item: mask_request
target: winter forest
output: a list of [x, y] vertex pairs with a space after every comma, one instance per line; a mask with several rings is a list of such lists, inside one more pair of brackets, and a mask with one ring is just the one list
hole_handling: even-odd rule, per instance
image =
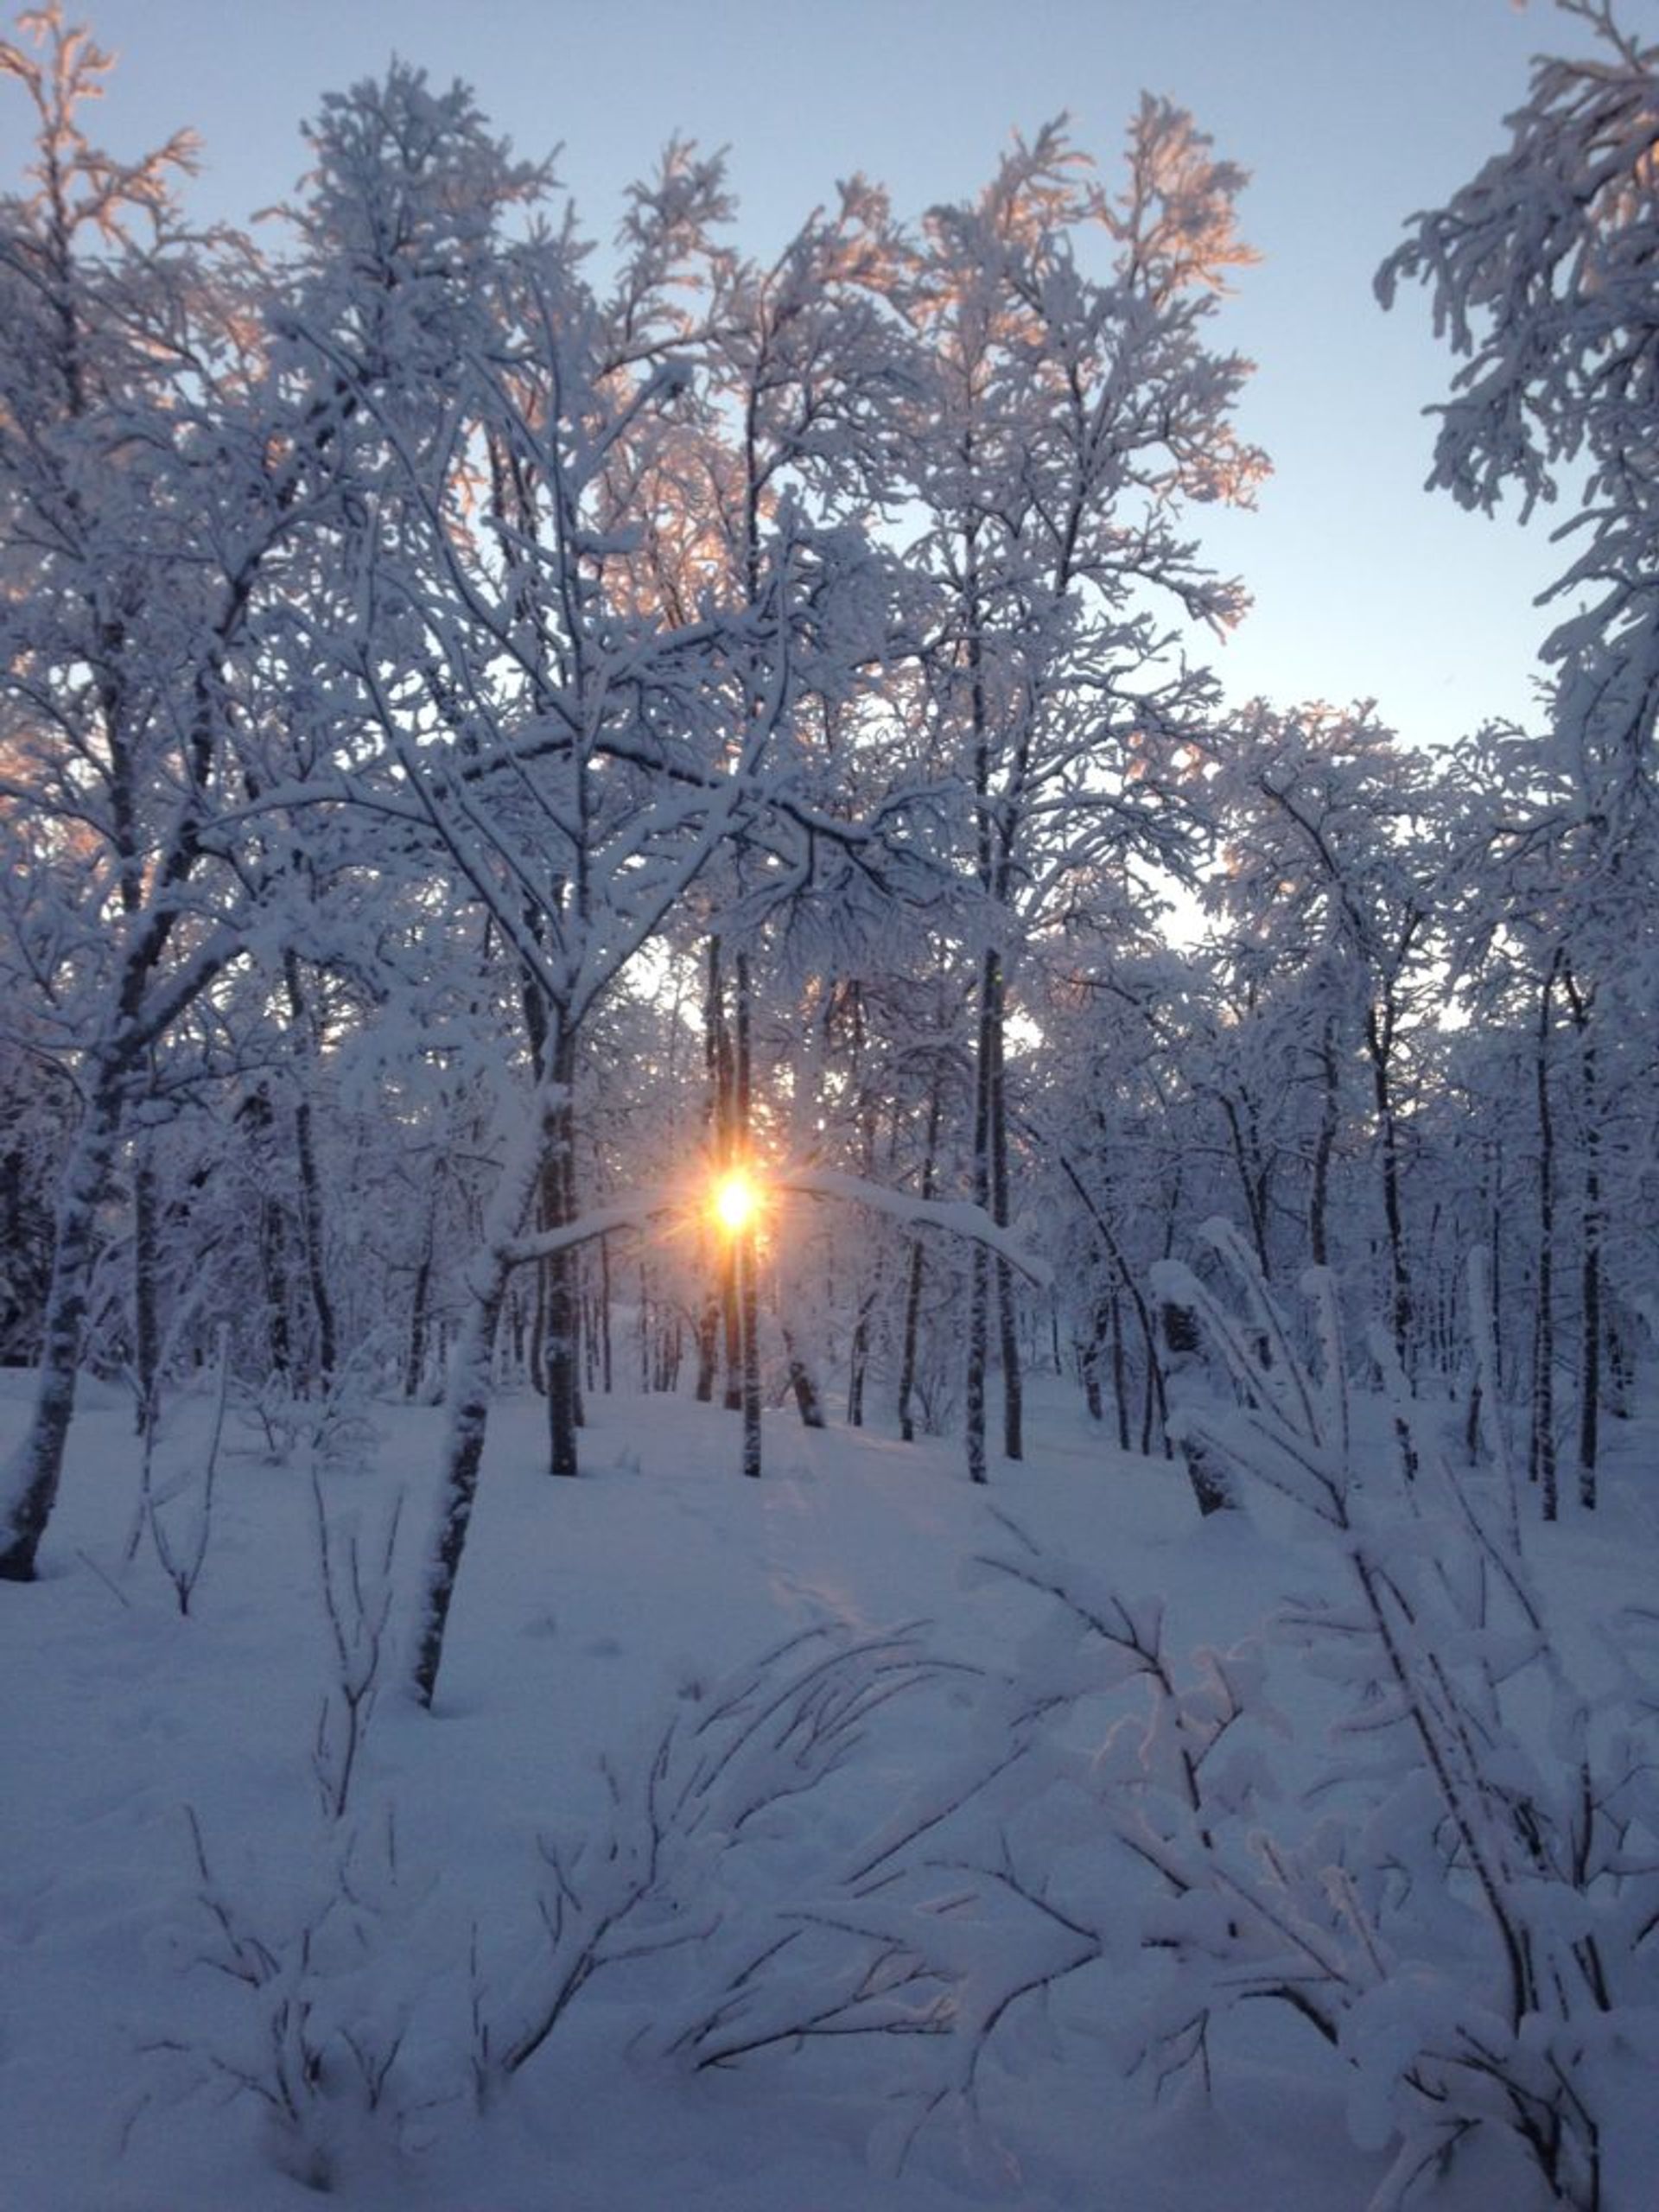
[[1120, 146], [1084, 149], [1056, 122], [1009, 142], [974, 199], [913, 212], [855, 177], [766, 262], [747, 258], [721, 160], [676, 142], [596, 229], [474, 103], [404, 62], [317, 104], [301, 193], [257, 237], [186, 223], [187, 133], [133, 162], [101, 151], [95, 99], [120, 73], [53, 0], [0, 42], [11, 147], [0, 221], [0, 2197], [22, 2212], [197, 2212], [336, 2202], [425, 2212], [1353, 2205], [1642, 2212], [1659, 2193], [1659, 1599], [1654, 1597], [1659, 1315], [1659, 55], [1608, 0], [1559, 0], [1527, 96], [1462, 191], [1402, 223], [1377, 309], [1433, 319], [1445, 364], [1422, 459], [1444, 498], [1564, 525], [1533, 716], [1429, 752], [1360, 702], [1226, 700], [1212, 664], [1249, 595], [1205, 553], [1206, 514], [1250, 501], [1272, 465], [1237, 426], [1251, 365], [1227, 347], [1224, 301], [1252, 262], [1241, 173], [1180, 108], [1133, 93]]

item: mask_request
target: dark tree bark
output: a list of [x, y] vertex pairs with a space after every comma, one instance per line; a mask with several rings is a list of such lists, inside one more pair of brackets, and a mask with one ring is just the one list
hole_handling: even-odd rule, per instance
[[[581, 1424], [578, 1255], [573, 1249], [556, 1252], [546, 1263], [545, 1357], [550, 1474], [570, 1478], [579, 1473], [578, 1430]], [[553, 1040], [550, 1063], [557, 1102], [552, 1113], [542, 1179], [543, 1227], [562, 1228], [575, 1218], [575, 1039], [561, 1024]]]
[[[964, 1440], [969, 1481], [979, 1485], [988, 1482], [986, 1421], [990, 1333], [991, 1263], [988, 1249], [976, 1243], [970, 1259]], [[992, 1130], [996, 1111], [994, 1066], [999, 966], [995, 952], [988, 952], [981, 964], [975, 1073], [972, 1183], [974, 1202], [987, 1213], [992, 1212], [994, 1179]]]
[[1554, 1113], [1550, 1086], [1549, 1051], [1556, 967], [1553, 964], [1540, 983], [1535, 1046], [1535, 1095], [1539, 1150], [1537, 1200], [1539, 1247], [1534, 1341], [1529, 1464], [1529, 1478], [1540, 1484], [1542, 1517], [1554, 1522], [1558, 1513], [1558, 1484], [1554, 1425], [1554, 1248], [1555, 1230], [1554, 1185], [1555, 1175]]
[[[1023, 1459], [1023, 1372], [1014, 1272], [1008, 1261], [999, 1254], [995, 1263], [999, 1319], [999, 1346], [1002, 1371], [1003, 1406], [1003, 1449], [1006, 1459], [1017, 1462]], [[1006, 1011], [1004, 987], [999, 969], [991, 1040], [992, 1054], [991, 1080], [992, 1217], [1000, 1227], [1007, 1227], [1010, 1217], [1007, 1107], [1005, 1065]]]
[[1580, 1402], [1579, 1406], [1577, 1488], [1580, 1505], [1591, 1510], [1597, 1505], [1604, 1326], [1602, 1262], [1604, 1224], [1601, 1169], [1601, 1136], [1596, 1036], [1592, 1027], [1592, 1008], [1590, 995], [1580, 988], [1569, 970], [1562, 976], [1564, 991], [1580, 1042], [1580, 1075], [1583, 1168], [1580, 1199]]
[[[741, 1404], [743, 1428], [742, 1466], [745, 1476], [756, 1478], [761, 1474], [761, 1399], [759, 1344], [759, 1248], [757, 1230], [752, 1222], [742, 1226], [734, 1236], [741, 1351]], [[747, 955], [740, 951], [735, 959], [734, 1091], [736, 1157], [747, 1161], [752, 1133], [752, 996]]]
[[321, 1382], [325, 1391], [338, 1369], [338, 1347], [335, 1316], [326, 1272], [322, 1194], [316, 1159], [308, 1076], [312, 1058], [308, 1032], [308, 1014], [297, 960], [289, 950], [284, 954], [284, 979], [291, 1020], [301, 1042], [301, 1075], [295, 1111], [295, 1144], [300, 1197], [302, 1239], [307, 1285], [317, 1333], [317, 1363]]
[[80, 1342], [97, 1243], [98, 1211], [109, 1179], [119, 1128], [122, 1086], [117, 1068], [100, 1070], [63, 1173], [53, 1270], [42, 1331], [41, 1382], [29, 1431], [12, 1464], [16, 1497], [0, 1546], [0, 1580], [33, 1580], [38, 1548], [56, 1501], [76, 1392]]
[[1320, 1116], [1315, 1136], [1307, 1215], [1310, 1258], [1313, 1266], [1329, 1265], [1328, 1223], [1330, 1175], [1340, 1122], [1339, 1070], [1336, 1042], [1335, 1016], [1329, 1016], [1323, 1026], [1318, 1053], [1320, 1091]]
[[148, 1431], [156, 1417], [161, 1352], [159, 1216], [156, 1179], [148, 1141], [141, 1133], [134, 1143], [132, 1172], [133, 1241], [132, 1248], [134, 1366], [137, 1396], [136, 1427], [141, 1436]]
[[[722, 1173], [729, 1160], [725, 1032], [721, 940], [713, 936], [708, 944], [703, 1014], [704, 1122], [707, 1147], [714, 1172]], [[698, 1363], [695, 1394], [697, 1402], [712, 1403], [720, 1366], [720, 1343], [722, 1317], [731, 1310], [727, 1274], [729, 1250], [721, 1249], [716, 1276], [698, 1316], [697, 1341]]]
[[1412, 1305], [1405, 1249], [1398, 1122], [1393, 1094], [1392, 1065], [1397, 1012], [1391, 995], [1367, 1007], [1365, 1027], [1366, 1052], [1370, 1064], [1379, 1153], [1379, 1168], [1389, 1263], [1389, 1326], [1402, 1370], [1410, 1372]]
[[[925, 1263], [924, 1243], [919, 1232], [912, 1236], [909, 1248], [898, 1402], [898, 1413], [902, 1440], [909, 1442], [915, 1439], [912, 1407], [918, 1370], [919, 1324]], [[938, 1148], [943, 1111], [943, 1073], [936, 1064], [930, 1087], [920, 1195], [926, 1200], [935, 1196]]]
[[416, 1267], [412, 1286], [410, 1322], [404, 1378], [404, 1395], [411, 1402], [418, 1398], [425, 1376], [429, 1323], [429, 1306], [434, 1255], [429, 1238]]
[[812, 1370], [791, 1331], [785, 1327], [783, 1332], [789, 1387], [794, 1397], [804, 1426], [819, 1430], [826, 1426], [822, 1395]]

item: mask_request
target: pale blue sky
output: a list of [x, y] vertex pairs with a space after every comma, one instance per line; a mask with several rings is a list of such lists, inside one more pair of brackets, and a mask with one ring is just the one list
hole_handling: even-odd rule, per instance
[[[976, 190], [1009, 136], [1067, 110], [1078, 143], [1109, 161], [1142, 88], [1173, 97], [1252, 175], [1242, 223], [1264, 259], [1243, 276], [1217, 329], [1259, 364], [1242, 420], [1276, 466], [1254, 515], [1223, 518], [1206, 535], [1217, 563], [1245, 576], [1256, 611], [1217, 658], [1230, 691], [1294, 700], [1370, 696], [1407, 738], [1446, 741], [1492, 715], [1528, 715], [1534, 652], [1548, 621], [1530, 602], [1559, 562], [1544, 532], [1469, 517], [1421, 490], [1432, 434], [1420, 410], [1443, 393], [1450, 367], [1414, 296], [1384, 316], [1371, 298], [1371, 276], [1411, 211], [1440, 200], [1501, 143], [1500, 118], [1523, 99], [1533, 52], [1581, 48], [1586, 33], [1538, 0], [636, 0], [611, 9], [556, 0], [96, 0], [84, 17], [121, 60], [99, 126], [118, 151], [188, 123], [206, 142], [200, 207], [238, 220], [289, 190], [305, 165], [297, 126], [323, 92], [381, 70], [394, 50], [442, 81], [464, 77], [497, 128], [527, 155], [563, 144], [560, 171], [594, 229], [609, 233], [623, 188], [674, 131], [728, 148], [746, 245], [775, 245], [840, 177], [859, 169], [888, 185], [902, 214]], [[1626, 19], [1638, 27], [1656, 0], [1628, 0]]]

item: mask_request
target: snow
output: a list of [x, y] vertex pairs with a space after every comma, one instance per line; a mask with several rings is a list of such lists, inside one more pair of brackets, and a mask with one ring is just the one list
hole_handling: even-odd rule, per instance
[[[1371, 2005], [1349, 2065], [1285, 2009], [1263, 2004], [1216, 2029], [1211, 2083], [1125, 2069], [1179, 1988], [1144, 1948], [1146, 1874], [1097, 1819], [1099, 1776], [1126, 1759], [1124, 1704], [1100, 1672], [1039, 1756], [1006, 1766], [1028, 1696], [1078, 1668], [1075, 1636], [1020, 1576], [982, 1563], [1046, 1560], [1077, 1590], [1118, 1592], [1192, 1690], [1180, 1726], [1270, 1677], [1271, 1711], [1227, 1745], [1248, 1796], [1262, 1772], [1293, 1797], [1320, 1758], [1338, 1692], [1278, 1652], [1233, 1656], [1283, 1594], [1316, 1592], [1322, 1562], [1279, 1505], [1200, 1521], [1179, 1466], [1119, 1456], [1053, 1383], [1039, 1395], [1029, 1459], [970, 1488], [951, 1447], [766, 1417], [766, 1476], [741, 1481], [736, 1421], [683, 1398], [594, 1398], [578, 1482], [547, 1478], [541, 1402], [507, 1397], [497, 1408], [434, 1710], [421, 1712], [396, 1681], [440, 1445], [439, 1414], [378, 1404], [372, 1463], [318, 1469], [339, 1573], [353, 1525], [372, 1612], [372, 1559], [400, 1490], [405, 1493], [377, 1705], [344, 1818], [328, 1818], [314, 1758], [318, 1707], [335, 1675], [307, 1466], [272, 1463], [242, 1422], [219, 1467], [211, 1543], [188, 1618], [149, 1546], [123, 1561], [139, 1474], [130, 1413], [107, 1393], [84, 1401], [39, 1583], [0, 1590], [0, 2197], [10, 2212], [282, 2212], [319, 2201], [306, 2176], [361, 2212], [953, 2212], [963, 2205], [1206, 2212], [1223, 2203], [1308, 2212], [1365, 2204], [1389, 2170], [1395, 2062], [1421, 2028], [1408, 1988]], [[1610, 1475], [1605, 1516], [1543, 1533], [1576, 1636], [1651, 1588], [1656, 1538], [1635, 1463]], [[1541, 2186], [1497, 2139], [1477, 2143], [1418, 2197], [1440, 2212], [1532, 2212]], [[920, 2033], [941, 1987], [868, 1973], [873, 1950], [925, 1926], [957, 2018], [997, 2018], [988, 2041]], [[699, 2072], [687, 2059], [836, 2005], [887, 2032], [821, 2037]], [[332, 2055], [299, 2126], [279, 2125], [232, 2076], [265, 2080], [309, 2038]], [[175, 1404], [156, 1461], [161, 1492], [197, 1473], [212, 1412], [205, 1398]], [[559, 1972], [575, 1988], [535, 2055], [474, 2095], [480, 2017], [494, 2057], [533, 2031]], [[1659, 2182], [1659, 2153], [1637, 2141], [1622, 2185]], [[931, 1851], [913, 1847], [919, 1825], [967, 1792]], [[1065, 1913], [1086, 1893], [1099, 1917], [1081, 1943]], [[1170, 1915], [1201, 1947], [1205, 1900]], [[362, 2082], [395, 2049], [378, 2111]], [[0, 1430], [21, 1427], [26, 1402], [0, 1392]], [[1048, 1995], [1007, 1999], [1024, 1975], [1047, 1971]]]

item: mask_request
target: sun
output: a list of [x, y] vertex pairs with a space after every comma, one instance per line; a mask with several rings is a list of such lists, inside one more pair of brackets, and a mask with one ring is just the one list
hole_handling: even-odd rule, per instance
[[715, 1215], [721, 1228], [734, 1236], [752, 1226], [760, 1210], [760, 1196], [753, 1179], [747, 1171], [739, 1167], [726, 1173], [715, 1185], [713, 1202]]

